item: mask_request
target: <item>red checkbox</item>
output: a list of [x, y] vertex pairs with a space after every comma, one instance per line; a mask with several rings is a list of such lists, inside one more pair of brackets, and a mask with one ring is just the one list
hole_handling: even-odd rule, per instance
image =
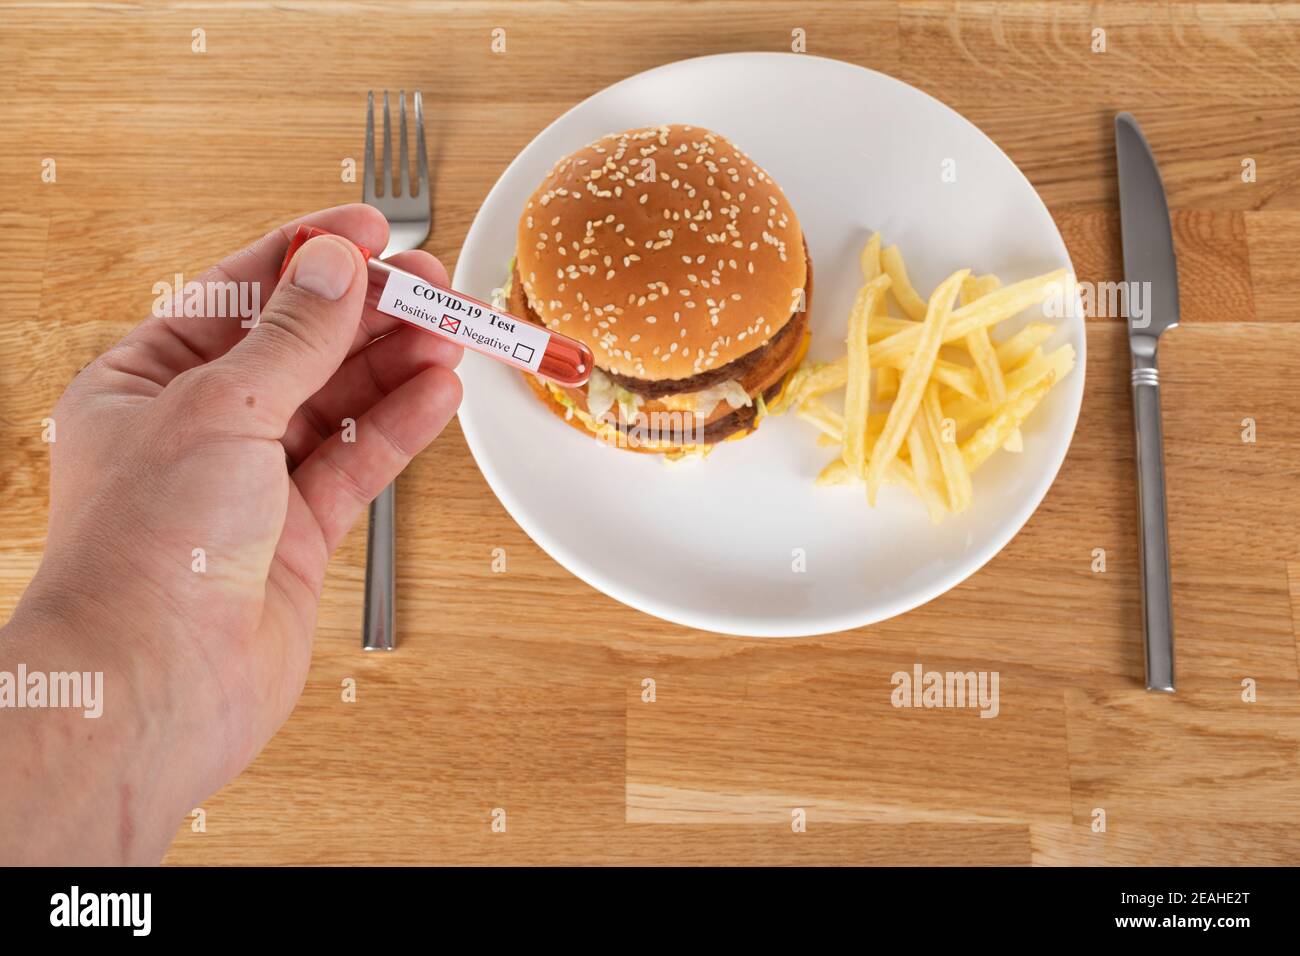
[[444, 315], [440, 321], [439, 325], [440, 329], [448, 331], [454, 334], [458, 332], [460, 325], [460, 319], [452, 317], [448, 315]]

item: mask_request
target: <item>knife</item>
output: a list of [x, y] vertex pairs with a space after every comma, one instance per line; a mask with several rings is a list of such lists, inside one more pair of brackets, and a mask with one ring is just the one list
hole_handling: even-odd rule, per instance
[[[1152, 151], [1133, 116], [1125, 111], [1115, 116], [1115, 128], [1124, 268], [1128, 297], [1128, 326], [1132, 368], [1132, 391], [1135, 429], [1146, 685], [1148, 691], [1174, 692], [1173, 620], [1157, 351], [1157, 341], [1163, 332], [1179, 323], [1177, 268], [1166, 195]], [[1141, 288], [1146, 306], [1145, 315], [1134, 316], [1133, 289]]]

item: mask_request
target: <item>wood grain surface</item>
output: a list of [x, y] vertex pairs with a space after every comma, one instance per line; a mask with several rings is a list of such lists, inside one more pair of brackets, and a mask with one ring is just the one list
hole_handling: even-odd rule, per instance
[[[1184, 323], [1161, 346], [1180, 691], [1170, 698], [1143, 691], [1126, 339], [1113, 321], [1090, 322], [1086, 397], [1074, 444], [1056, 483], [1027, 527], [985, 568], [941, 599], [877, 627], [780, 643], [722, 637], [666, 624], [620, 605], [567, 574], [521, 532], [487, 488], [455, 424], [399, 480], [397, 654], [359, 652], [365, 530], [357, 527], [329, 569], [311, 675], [297, 712], [252, 767], [206, 804], [206, 832], [181, 825], [168, 863], [677, 863], [1280, 864], [1300, 861], [1300, 515], [1297, 390], [1300, 373], [1300, 7], [1290, 4], [548, 2], [0, 4], [0, 332], [0, 610], [10, 611], [41, 558], [47, 503], [47, 455], [39, 424], [76, 371], [149, 312], [154, 281], [196, 271], [291, 216], [356, 198], [340, 163], [359, 156], [366, 89], [424, 90], [437, 213], [428, 247], [451, 267], [478, 205], [503, 168], [542, 127], [576, 102], [626, 75], [680, 58], [736, 50], [790, 50], [793, 30], [805, 30], [808, 52], [880, 69], [940, 98], [983, 128], [1025, 172], [1055, 215], [1082, 280], [1122, 280], [1111, 119], [1120, 108], [1137, 114], [1163, 168], [1180, 257]], [[926, 669], [1000, 672], [1001, 713], [892, 708], [890, 674], [921, 661]], [[491, 52], [493, 28], [505, 29], [506, 52]], [[508, 555], [508, 573], [492, 573], [495, 548]], [[57, 161], [57, 182], [42, 182], [44, 159]], [[191, 52], [193, 30], [205, 30], [206, 53]], [[506, 810], [507, 832], [492, 832], [495, 808]], [[807, 832], [793, 832], [793, 809], [806, 811]], [[1107, 552], [1105, 573], [1092, 571], [1094, 548]], [[1094, 28], [1106, 30], [1106, 52], [1093, 52]], [[642, 701], [643, 679], [656, 680], [655, 702]], [[355, 703], [341, 700], [345, 678], [357, 683]], [[1256, 441], [1243, 442], [1243, 419], [1255, 421]]]

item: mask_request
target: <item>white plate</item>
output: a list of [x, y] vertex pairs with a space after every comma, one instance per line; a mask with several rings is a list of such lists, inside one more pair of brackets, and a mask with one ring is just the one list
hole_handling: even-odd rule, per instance
[[[465, 438], [489, 484], [517, 523], [566, 569], [613, 598], [666, 620], [717, 632], [756, 636], [800, 636], [850, 629], [903, 613], [955, 587], [995, 555], [1028, 520], [1052, 482], [1069, 446], [1079, 411], [1084, 380], [1084, 326], [1076, 299], [1048, 348], [1069, 341], [1077, 351], [1077, 366], [1027, 422], [1023, 454], [999, 452], [974, 476], [975, 508], [934, 527], [910, 492], [887, 485], [876, 508], [868, 508], [860, 487], [815, 488], [812, 480], [833, 453], [816, 445], [814, 429], [791, 416], [767, 419], [753, 436], [717, 447], [705, 461], [669, 467], [657, 458], [609, 448], [571, 428], [538, 402], [515, 371], [471, 353], [460, 366], [466, 393], [459, 415]], [[729, 137], [782, 186], [802, 222], [815, 268], [812, 359], [843, 354], [847, 312], [860, 281], [857, 253], [873, 229], [901, 247], [915, 285], [925, 294], [956, 267], [996, 273], [1007, 283], [1071, 264], [1064, 244], [1041, 198], [1005, 154], [975, 126], [930, 96], [887, 76], [839, 61], [795, 54], [738, 53], [681, 61], [628, 78], [587, 99], [552, 123], [510, 164], [485, 201], [468, 234], [454, 277], [454, 287], [483, 299], [504, 282], [523, 205], [556, 160], [606, 133], [644, 125], [679, 123], [709, 127]], [[945, 160], [955, 161], [956, 182], [944, 182]]]

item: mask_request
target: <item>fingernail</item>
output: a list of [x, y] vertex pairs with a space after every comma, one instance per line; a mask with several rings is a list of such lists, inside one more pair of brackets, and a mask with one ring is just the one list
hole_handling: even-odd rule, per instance
[[355, 254], [344, 245], [345, 241], [329, 236], [320, 236], [311, 239], [303, 245], [294, 258], [294, 269], [291, 281], [295, 286], [327, 300], [337, 300], [351, 287], [355, 270]]

